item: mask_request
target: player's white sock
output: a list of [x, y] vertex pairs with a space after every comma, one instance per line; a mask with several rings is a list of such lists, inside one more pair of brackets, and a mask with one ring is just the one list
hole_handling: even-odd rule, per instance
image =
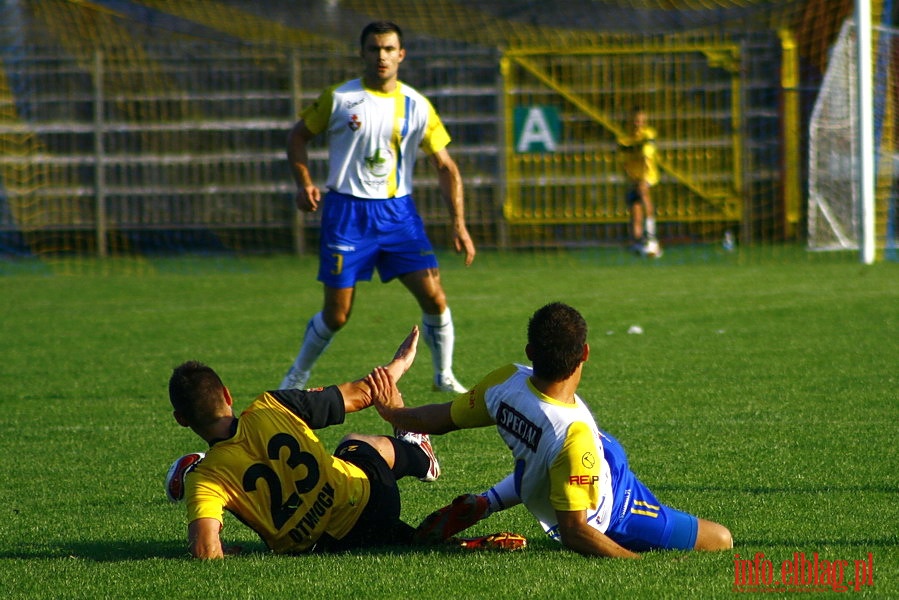
[[652, 240], [656, 238], [656, 222], [654, 217], [646, 217], [645, 222], [645, 234], [647, 239]]
[[423, 313], [422, 318], [424, 339], [431, 352], [435, 376], [452, 375], [453, 352], [454, 346], [454, 327], [450, 310], [448, 306], [441, 315], [434, 315]]
[[480, 494], [488, 499], [489, 505], [489, 509], [487, 514], [506, 509], [521, 504], [521, 500], [515, 488], [514, 475], [510, 474], [504, 479], [496, 484], [488, 490]]
[[308, 322], [300, 350], [290, 370], [282, 383], [281, 388], [292, 387], [292, 382], [298, 377], [298, 373], [307, 377], [315, 363], [329, 345], [335, 333], [325, 324], [321, 312], [317, 312]]

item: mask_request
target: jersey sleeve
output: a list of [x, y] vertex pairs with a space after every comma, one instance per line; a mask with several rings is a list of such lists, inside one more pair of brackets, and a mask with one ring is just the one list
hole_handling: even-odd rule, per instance
[[581, 421], [570, 424], [562, 448], [550, 466], [550, 502], [554, 509], [564, 511], [586, 510], [597, 507], [599, 495], [598, 485], [601, 466], [600, 456], [602, 451], [597, 447], [589, 426]]
[[316, 135], [326, 130], [329, 122], [332, 110], [334, 90], [338, 86], [331, 86], [323, 91], [313, 104], [303, 110], [300, 115], [301, 118], [310, 132]]
[[321, 429], [329, 426], [342, 424], [345, 419], [345, 406], [342, 394], [337, 386], [331, 386], [321, 389], [311, 390], [285, 389], [268, 392], [272, 397], [300, 418], [312, 429]]
[[474, 428], [494, 425], [495, 421], [488, 411], [486, 400], [487, 394], [491, 388], [509, 379], [518, 370], [514, 363], [495, 370], [486, 376], [467, 392], [456, 396], [451, 404], [451, 416], [453, 423], [461, 429]]
[[475, 387], [469, 393], [457, 395], [452, 402], [451, 407], [451, 418], [454, 424], [461, 429], [475, 428], [487, 426], [495, 424], [488, 412], [485, 401], [483, 391]]
[[199, 479], [195, 474], [186, 479], [185, 497], [187, 508], [187, 519], [189, 523], [201, 518], [213, 518], [224, 524], [224, 507], [226, 503], [226, 495], [222, 489], [212, 481], [205, 479]]
[[432, 105], [428, 101], [428, 119], [421, 145], [421, 149], [427, 154], [433, 154], [443, 149], [450, 143], [451, 139], [438, 114]]

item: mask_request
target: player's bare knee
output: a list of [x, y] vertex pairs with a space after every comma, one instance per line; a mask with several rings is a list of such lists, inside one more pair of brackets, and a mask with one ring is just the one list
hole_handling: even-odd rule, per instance
[[734, 545], [733, 538], [731, 532], [725, 527], [721, 526], [722, 533], [721, 536], [721, 544], [720, 549], [723, 550], [732, 549]]
[[330, 330], [335, 333], [344, 327], [350, 319], [350, 312], [336, 311], [324, 311], [322, 315], [322, 319]]
[[447, 303], [446, 296], [442, 289], [443, 288], [438, 288], [428, 295], [417, 298], [421, 309], [425, 314], [440, 315], [444, 313], [447, 307]]
[[697, 538], [696, 550], [716, 551], [725, 550], [733, 548], [733, 540], [731, 532], [727, 528], [720, 524], [708, 521], [702, 521], [701, 526], [700, 534]]

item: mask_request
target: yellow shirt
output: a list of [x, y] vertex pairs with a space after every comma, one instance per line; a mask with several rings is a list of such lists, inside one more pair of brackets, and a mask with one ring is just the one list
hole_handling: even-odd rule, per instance
[[623, 164], [624, 172], [632, 182], [646, 181], [649, 185], [655, 185], [659, 180], [658, 168], [656, 161], [656, 148], [654, 142], [657, 133], [652, 127], [645, 127], [640, 129], [634, 134], [625, 137], [618, 141], [624, 154]]
[[223, 523], [223, 514], [226, 509], [259, 534], [270, 549], [276, 552], [301, 552], [309, 550], [324, 533], [339, 540], [352, 529], [369, 499], [370, 481], [358, 467], [332, 456], [321, 443], [309, 425], [266, 391], [240, 415], [234, 435], [212, 445], [203, 461], [185, 478], [185, 495], [189, 522], [201, 518], [213, 518]]

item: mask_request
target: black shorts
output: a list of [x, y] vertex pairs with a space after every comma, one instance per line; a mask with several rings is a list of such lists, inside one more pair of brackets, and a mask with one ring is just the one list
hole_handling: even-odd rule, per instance
[[395, 476], [385, 460], [375, 448], [357, 440], [348, 440], [340, 444], [334, 452], [335, 456], [360, 468], [368, 477], [371, 487], [369, 500], [355, 525], [345, 537], [339, 540], [326, 536], [316, 545], [316, 549], [331, 552], [337, 552], [365, 546], [376, 546], [410, 544], [413, 528], [400, 520], [400, 495]]

